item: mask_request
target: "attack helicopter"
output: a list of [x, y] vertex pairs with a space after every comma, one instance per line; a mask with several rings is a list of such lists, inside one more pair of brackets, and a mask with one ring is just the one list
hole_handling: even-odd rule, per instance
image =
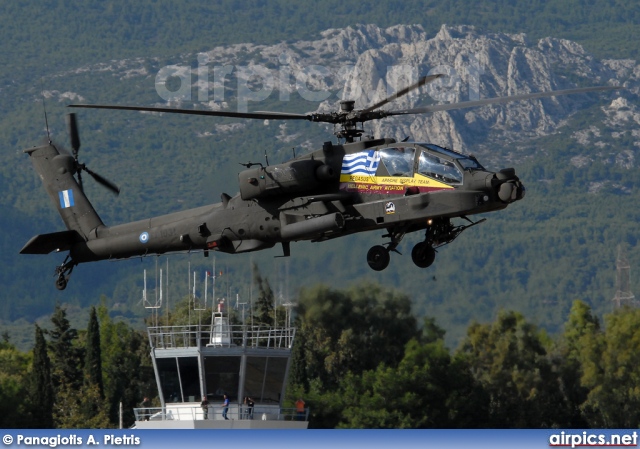
[[[525, 188], [512, 167], [493, 172], [485, 169], [475, 157], [430, 143], [398, 141], [390, 138], [365, 138], [362, 124], [392, 116], [412, 115], [548, 97], [614, 89], [618, 87], [600, 86], [534, 93], [399, 110], [382, 110], [383, 105], [445, 75], [431, 75], [364, 109], [355, 109], [353, 100], [341, 101], [339, 112], [296, 114], [263, 111], [241, 112], [107, 105], [73, 104], [68, 107], [161, 112], [247, 119], [298, 120], [334, 124], [339, 143], [324, 142], [321, 148], [277, 165], [246, 163], [238, 176], [238, 192], [234, 197], [222, 192], [221, 202], [192, 209], [114, 226], [105, 225], [84, 193], [82, 175], [84, 171], [100, 184], [117, 194], [119, 190], [115, 184], [90, 169], [78, 159], [80, 140], [75, 114], [68, 114], [68, 127], [72, 151], [68, 153], [53, 142], [25, 150], [68, 230], [33, 236], [21, 250], [20, 254], [44, 254], [69, 251], [66, 258], [55, 270], [55, 287], [64, 290], [72, 272], [77, 264], [110, 259], [120, 259], [180, 252], [202, 251], [206, 257], [211, 250], [233, 254], [262, 250], [281, 244], [284, 257], [291, 256], [291, 243], [304, 240], [319, 242], [367, 231], [383, 230], [386, 242], [372, 246], [365, 257], [372, 270], [384, 271], [405, 234], [424, 231], [424, 239], [413, 247], [410, 258], [417, 267], [426, 268], [432, 265], [438, 248], [455, 240], [464, 230], [483, 222], [485, 218], [473, 221], [470, 216], [504, 209], [525, 196]], [[455, 218], [463, 219], [462, 225], [452, 223]]]

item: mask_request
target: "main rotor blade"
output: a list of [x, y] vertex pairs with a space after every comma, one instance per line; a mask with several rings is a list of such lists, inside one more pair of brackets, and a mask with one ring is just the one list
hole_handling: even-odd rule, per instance
[[74, 113], [67, 114], [67, 121], [69, 134], [73, 155], [77, 162], [79, 147], [80, 149], [80, 142], [78, 129], [77, 124], [76, 117]]
[[501, 97], [490, 98], [479, 100], [428, 106], [404, 110], [388, 111], [384, 112], [386, 116], [406, 115], [415, 114], [428, 113], [442, 111], [475, 107], [493, 104], [498, 104], [524, 100], [574, 94], [597, 91], [614, 90], [624, 88], [620, 86], [596, 86], [592, 87], [578, 88], [562, 90], [542, 92]]
[[194, 115], [213, 116], [237, 118], [262, 119], [303, 120], [312, 120], [312, 116], [304, 114], [298, 114], [274, 112], [265, 111], [249, 112], [214, 111], [155, 107], [124, 106], [114, 105], [77, 104], [72, 104], [67, 107], [76, 108], [83, 108], [106, 109], [139, 111], [172, 113]]
[[398, 91], [392, 95], [382, 100], [367, 108], [362, 110], [361, 113], [367, 113], [372, 111], [390, 102], [395, 100], [400, 97], [405, 95], [409, 92], [420, 87], [429, 83], [437, 79], [447, 75], [441, 74], [425, 76], [420, 79], [415, 83]]
[[78, 183], [80, 190], [84, 192], [83, 185], [82, 177], [81, 174], [82, 170], [80, 169], [78, 169], [77, 172]]
[[88, 174], [92, 176], [94, 180], [105, 187], [111, 191], [117, 196], [120, 192], [120, 188], [116, 185], [102, 176], [83, 165], [82, 169], [84, 169]]

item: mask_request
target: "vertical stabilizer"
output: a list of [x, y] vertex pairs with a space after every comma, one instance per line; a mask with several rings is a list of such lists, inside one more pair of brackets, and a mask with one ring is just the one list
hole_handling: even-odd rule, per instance
[[76, 162], [73, 157], [65, 152], [61, 152], [51, 143], [47, 145], [26, 150], [24, 151], [29, 155], [35, 169], [39, 175], [48, 194], [63, 220], [68, 230], [75, 230], [88, 241], [90, 233], [98, 227], [104, 225], [77, 182], [73, 175], [76, 173]]

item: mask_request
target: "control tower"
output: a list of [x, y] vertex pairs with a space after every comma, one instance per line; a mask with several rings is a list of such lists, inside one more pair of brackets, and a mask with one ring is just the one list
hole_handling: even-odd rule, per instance
[[[151, 346], [151, 353], [161, 406], [135, 409], [136, 428], [145, 429], [198, 428], [278, 429], [283, 428], [307, 429], [308, 424], [308, 408], [303, 412], [282, 407], [290, 365], [295, 332], [295, 328], [242, 324], [232, 324], [222, 308], [212, 314], [211, 323], [206, 325], [156, 326], [148, 327], [148, 335]], [[228, 398], [229, 404], [225, 420], [223, 403], [225, 394]], [[203, 396], [207, 398], [209, 405], [205, 407], [200, 406]], [[251, 398], [251, 402], [245, 402], [244, 398]]]

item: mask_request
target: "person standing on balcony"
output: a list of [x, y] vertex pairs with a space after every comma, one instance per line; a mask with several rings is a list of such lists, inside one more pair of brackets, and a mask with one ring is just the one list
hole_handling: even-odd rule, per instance
[[227, 415], [229, 408], [229, 399], [227, 395], [225, 393], [223, 397], [223, 402], [222, 406], [223, 410], [222, 411], [222, 415], [225, 420], [227, 420], [229, 419]]
[[253, 412], [255, 403], [251, 397], [247, 397], [248, 412], [247, 413], [247, 419], [253, 419]]
[[203, 396], [202, 398], [201, 407], [203, 411], [203, 419], [206, 420], [208, 419], [208, 415], [209, 403], [206, 396]]
[[305, 415], [305, 402], [301, 399], [303, 398], [298, 398], [298, 399], [295, 404], [296, 405], [297, 417], [298, 421], [304, 421]]
[[149, 401], [148, 397], [144, 397], [144, 398], [141, 404], [142, 409], [141, 411], [143, 420], [148, 421], [150, 416], [150, 412], [149, 408], [151, 404], [150, 399]]

